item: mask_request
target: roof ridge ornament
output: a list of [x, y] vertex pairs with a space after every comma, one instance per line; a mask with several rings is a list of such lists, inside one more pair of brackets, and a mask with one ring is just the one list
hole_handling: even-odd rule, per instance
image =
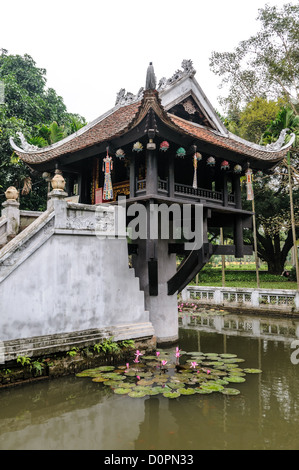
[[134, 93], [128, 92], [126, 94], [126, 90], [122, 87], [120, 90], [117, 94], [115, 105], [115, 106], [120, 105], [128, 105], [138, 101], [141, 100], [143, 95], [144, 89], [145, 88], [141, 87], [136, 95], [132, 94]]
[[148, 67], [147, 69], [146, 82], [145, 89], [147, 90], [152, 89], [150, 90], [155, 90], [156, 88], [156, 77], [154, 72], [154, 68], [152, 62], [150, 62]]
[[188, 60], [184, 59], [181, 64], [181, 66], [183, 70], [178, 70], [168, 79], [165, 78], [167, 77], [162, 77], [159, 82], [158, 85], [158, 91], [164, 90], [167, 86], [171, 86], [179, 80], [184, 77], [191, 77], [191, 78], [196, 74], [196, 70], [194, 69], [192, 60]]
[[289, 130], [288, 128], [281, 130], [278, 140], [272, 143], [266, 145], [266, 148], [269, 150], [280, 150], [283, 146], [284, 145], [286, 136]]
[[25, 151], [40, 150], [40, 148], [39, 147], [28, 143], [24, 135], [21, 131], [16, 132], [16, 133], [19, 138], [21, 142], [21, 148]]

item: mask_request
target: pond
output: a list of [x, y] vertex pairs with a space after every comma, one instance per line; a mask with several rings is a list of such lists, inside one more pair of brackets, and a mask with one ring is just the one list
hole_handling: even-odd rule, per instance
[[[298, 397], [299, 383], [299, 352], [299, 320], [289, 319], [236, 315], [203, 310], [195, 315], [185, 313], [180, 319], [180, 337], [178, 347], [184, 352], [218, 353], [218, 359], [221, 354], [231, 354], [245, 360], [237, 367], [261, 369], [263, 373], [247, 374], [244, 382], [230, 384], [241, 393], [232, 396], [217, 392], [206, 394], [181, 395], [177, 398], [166, 398], [163, 394], [149, 395], [138, 398], [116, 394], [111, 387], [93, 381], [91, 377], [69, 377], [20, 386], [0, 392], [0, 450], [76, 450], [210, 450], [299, 449], [299, 401]], [[172, 357], [175, 346], [160, 353], [169, 353], [168, 358]], [[183, 362], [193, 356], [185, 354], [179, 360]]]

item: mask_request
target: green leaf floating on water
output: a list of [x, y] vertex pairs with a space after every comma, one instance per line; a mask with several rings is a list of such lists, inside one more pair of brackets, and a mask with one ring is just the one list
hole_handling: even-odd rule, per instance
[[170, 382], [166, 385], [172, 389], [178, 389], [182, 388], [182, 383], [178, 383]]
[[243, 369], [245, 373], [250, 374], [258, 374], [262, 373], [262, 370], [258, 369]]
[[109, 379], [99, 376], [97, 377], [95, 377], [91, 380], [94, 382], [96, 382], [100, 383], [108, 381]]
[[114, 391], [115, 394], [123, 394], [121, 395], [127, 394], [131, 391], [130, 390], [129, 388], [115, 388]]
[[196, 393], [201, 394], [212, 394], [213, 392], [214, 391], [206, 388], [196, 388], [194, 389]]
[[181, 388], [177, 391], [181, 394], [179, 395], [192, 395], [196, 393], [195, 389], [193, 388]]
[[125, 378], [125, 377], [117, 373], [113, 373], [114, 372], [110, 373], [105, 373], [101, 374], [103, 378], [115, 380], [124, 380]]
[[180, 395], [180, 393], [176, 391], [171, 391], [173, 392], [164, 392], [163, 395], [164, 397], [173, 399], [174, 398], [178, 398]]
[[224, 353], [219, 355], [223, 358], [229, 359], [232, 358], [237, 358], [237, 355], [234, 354]]
[[129, 396], [133, 398], [141, 398], [146, 396], [147, 394], [146, 392], [142, 391], [137, 391], [133, 390], [129, 392], [128, 395]]
[[229, 376], [225, 379], [229, 382], [234, 383], [241, 383], [245, 382], [245, 379], [243, 377], [237, 376]]
[[224, 389], [223, 385], [218, 384], [214, 383], [212, 384], [203, 385], [202, 384], [201, 389], [206, 390], [210, 390], [214, 392], [218, 392], [223, 390]]
[[224, 395], [239, 395], [240, 393], [240, 391], [236, 389], [232, 388], [225, 388], [220, 392]]

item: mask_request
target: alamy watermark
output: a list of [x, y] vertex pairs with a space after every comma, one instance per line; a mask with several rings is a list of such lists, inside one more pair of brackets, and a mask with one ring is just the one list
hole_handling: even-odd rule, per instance
[[0, 80], [0, 105], [3, 104], [4, 104], [5, 100], [5, 87], [4, 82]]
[[291, 344], [291, 349], [294, 349], [294, 351], [291, 355], [291, 363], [294, 365], [298, 365], [299, 363], [299, 340], [293, 340]]
[[159, 239], [177, 241], [183, 241], [185, 250], [201, 249], [203, 242], [203, 204], [196, 204], [192, 213], [192, 208], [191, 204], [183, 204], [182, 206], [176, 203], [172, 205], [151, 203], [147, 207], [143, 204], [135, 203], [126, 207], [126, 197], [119, 197], [116, 206], [109, 206], [103, 218], [103, 205], [97, 207], [98, 214], [96, 228], [96, 235], [100, 237], [105, 236], [110, 238], [125, 237], [129, 237], [132, 241], [141, 240], [155, 240]]

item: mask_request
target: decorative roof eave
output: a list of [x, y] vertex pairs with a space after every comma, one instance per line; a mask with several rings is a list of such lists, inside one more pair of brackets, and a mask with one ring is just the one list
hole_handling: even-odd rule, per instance
[[182, 130], [194, 138], [219, 147], [235, 153], [241, 155], [258, 160], [260, 160], [274, 164], [284, 158], [292, 146], [295, 140], [295, 134], [290, 134], [290, 139], [287, 144], [283, 145], [287, 131], [287, 128], [282, 132], [277, 142], [268, 146], [263, 146], [255, 144], [240, 138], [231, 133], [226, 136], [221, 133], [211, 129], [206, 128], [198, 124], [190, 122], [176, 116], [172, 115], [171, 120]]
[[144, 91], [142, 100], [126, 106], [119, 105], [75, 133], [59, 142], [50, 146], [42, 148], [19, 148], [11, 138], [10, 141], [11, 145], [19, 157], [26, 163], [30, 165], [36, 165], [56, 159], [64, 155], [73, 153], [113, 139], [123, 135], [139, 125], [151, 109], [169, 128], [182, 135], [188, 135], [194, 139], [202, 141], [242, 156], [274, 164], [284, 158], [294, 141], [295, 136], [293, 134], [288, 144], [281, 146], [284, 141], [286, 130], [275, 145], [265, 147], [251, 143], [230, 133], [226, 135], [222, 133], [183, 119], [169, 113], [162, 106], [158, 91], [153, 89], [148, 89]]
[[12, 137], [10, 139], [10, 144], [18, 156], [26, 163], [30, 165], [38, 164], [50, 161], [60, 157], [60, 156], [76, 152], [91, 147], [96, 144], [106, 141], [125, 132], [129, 123], [131, 122], [138, 110], [141, 102], [135, 103], [125, 106], [118, 105], [109, 111], [71, 135], [58, 142], [46, 147], [30, 149], [33, 146], [28, 145], [22, 148], [15, 143]]

